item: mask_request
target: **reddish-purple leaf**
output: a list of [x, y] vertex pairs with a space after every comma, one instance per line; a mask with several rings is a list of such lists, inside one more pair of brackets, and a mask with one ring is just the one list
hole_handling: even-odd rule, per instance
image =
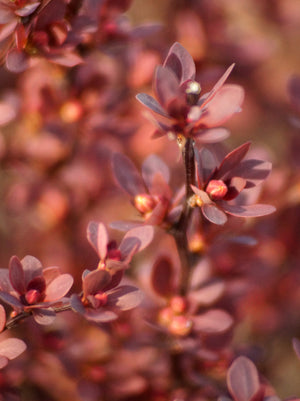
[[99, 323], [104, 323], [112, 321], [117, 319], [118, 318], [117, 314], [112, 311], [104, 309], [99, 309], [93, 310], [95, 309], [87, 308], [84, 314], [84, 317], [89, 320], [92, 321]]
[[140, 174], [130, 159], [123, 155], [119, 153], [114, 153], [112, 160], [112, 164], [114, 175], [116, 179], [119, 184], [127, 193], [133, 197], [139, 194], [147, 193], [144, 183]]
[[19, 300], [19, 299], [12, 295], [3, 291], [0, 291], [0, 299], [4, 302], [8, 304], [17, 310], [21, 310], [23, 309], [23, 305]]
[[143, 293], [137, 288], [129, 285], [125, 285], [117, 288], [107, 293], [108, 296], [107, 301], [107, 306], [116, 307], [122, 311], [129, 310], [139, 305], [143, 298]]
[[226, 121], [234, 114], [240, 111], [244, 98], [244, 92], [243, 88], [237, 85], [226, 85], [218, 91], [210, 102], [206, 106], [203, 113], [200, 117], [199, 123], [203, 126], [208, 127], [213, 127], [222, 125]]
[[64, 18], [66, 10], [66, 4], [64, 1], [58, 0], [49, 0], [43, 7], [39, 13], [38, 18], [36, 25], [36, 30], [40, 30], [42, 31], [53, 22], [61, 20]]
[[[105, 292], [110, 290], [113, 288], [117, 287], [121, 281], [124, 275], [124, 270], [120, 270], [113, 274], [111, 280], [108, 285], [103, 288], [104, 293]], [[124, 265], [123, 263], [123, 267], [124, 269]]]
[[121, 251], [122, 259], [127, 261], [129, 255], [133, 256], [132, 253], [133, 248], [135, 251], [134, 253], [138, 252], [142, 250], [149, 245], [153, 238], [154, 230], [152, 226], [146, 226], [136, 227], [127, 232], [123, 238], [120, 244], [119, 249]]
[[158, 173], [160, 173], [164, 179], [165, 182], [168, 183], [170, 178], [170, 174], [168, 166], [165, 164], [163, 160], [156, 155], [152, 154], [143, 162], [142, 167], [142, 174], [144, 181], [149, 189], [150, 188], [151, 188], [154, 176]]
[[16, 14], [21, 17], [25, 17], [31, 14], [37, 9], [40, 4], [40, 2], [33, 2], [35, 3], [28, 4], [25, 6], [15, 11], [15, 15]]
[[87, 232], [87, 236], [88, 240], [90, 243], [94, 248], [99, 256], [101, 260], [105, 260], [107, 254], [108, 236], [106, 228], [103, 223], [94, 222], [90, 222], [88, 225]]
[[209, 334], [223, 333], [232, 327], [233, 323], [233, 319], [226, 311], [218, 309], [214, 309], [206, 312], [197, 316], [193, 317], [194, 329], [202, 333]]
[[26, 289], [25, 281], [25, 277], [23, 267], [21, 262], [17, 256], [13, 256], [10, 260], [9, 265], [9, 275], [10, 281], [14, 289], [21, 295], [25, 293]]
[[23, 268], [25, 276], [25, 282], [26, 286], [33, 278], [43, 275], [43, 271], [41, 262], [36, 258], [30, 255], [26, 255], [21, 261]]
[[147, 94], [144, 93], [140, 93], [136, 95], [137, 100], [140, 102], [145, 106], [156, 113], [161, 115], [165, 117], [169, 117], [165, 110], [162, 107], [153, 97]]
[[174, 266], [172, 262], [168, 257], [162, 257], [157, 260], [152, 269], [151, 278], [151, 283], [154, 290], [157, 294], [163, 297], [170, 297], [175, 291], [175, 280], [176, 274]]
[[45, 302], [50, 302], [55, 301], [61, 298], [66, 295], [72, 286], [74, 281], [72, 276], [69, 274], [62, 274], [56, 278], [46, 287], [45, 296]]
[[28, 68], [28, 58], [25, 52], [18, 50], [14, 48], [7, 53], [6, 60], [6, 66], [9, 71], [16, 73], [20, 73], [24, 71]]
[[225, 213], [214, 204], [212, 203], [210, 204], [204, 204], [201, 208], [203, 215], [211, 222], [218, 225], [222, 225], [226, 223], [227, 221], [227, 217]]
[[180, 95], [179, 82], [176, 76], [173, 71], [168, 68], [163, 68], [165, 67], [157, 66], [154, 81], [154, 86], [155, 92], [160, 104], [164, 106], [168, 104], [173, 100], [179, 97]]
[[32, 314], [34, 318], [35, 321], [39, 324], [43, 325], [47, 325], [52, 324], [55, 319], [56, 315], [55, 311], [53, 309], [49, 308], [45, 309], [40, 308], [38, 309], [32, 309]]
[[60, 268], [55, 266], [52, 266], [44, 269], [43, 270], [43, 276], [45, 280], [47, 286], [56, 278], [61, 275]]
[[192, 57], [188, 52], [179, 42], [175, 42], [170, 49], [166, 59], [163, 65], [165, 67], [167, 67], [173, 71], [176, 75], [181, 85], [185, 81], [195, 79], [195, 65], [194, 61]]
[[169, 204], [169, 203], [168, 199], [164, 198], [162, 198], [155, 207], [149, 216], [145, 219], [145, 223], [151, 225], [159, 225], [162, 223], [166, 216], [168, 210]]
[[223, 282], [217, 280], [206, 284], [203, 287], [196, 290], [190, 292], [189, 294], [189, 298], [191, 299], [199, 305], [202, 305], [207, 306], [215, 302], [220, 298], [223, 293], [225, 289], [225, 286]]
[[257, 370], [253, 362], [244, 356], [241, 356], [234, 360], [227, 373], [227, 384], [229, 391], [233, 397], [235, 401], [249, 401], [259, 392], [261, 387], [259, 382], [259, 378]]
[[296, 75], [291, 77], [288, 83], [288, 89], [291, 100], [291, 102], [295, 108], [296, 107], [299, 111], [300, 109], [300, 76], [298, 75]]
[[201, 200], [204, 204], [213, 204], [211, 200], [206, 192], [200, 189], [193, 185], [191, 185], [191, 187], [194, 192]]
[[262, 204], [248, 205], [231, 205], [226, 202], [220, 202], [220, 203], [225, 212], [231, 215], [239, 217], [258, 217], [268, 215], [276, 211], [275, 207], [271, 205]]
[[218, 163], [216, 158], [212, 152], [206, 148], [204, 148], [198, 149], [199, 145], [199, 141], [198, 143], [196, 139], [195, 148], [194, 146], [195, 157], [197, 165], [197, 176], [199, 187], [203, 187], [204, 185], [217, 167]]
[[294, 350], [298, 358], [300, 359], [300, 340], [296, 338], [293, 338], [292, 342]]
[[2, 332], [6, 324], [6, 313], [4, 308], [3, 305], [0, 304], [0, 332]]
[[141, 226], [145, 223], [142, 222], [136, 221], [115, 221], [109, 224], [109, 226], [113, 229], [121, 231], [125, 231], [125, 232], [133, 228]]
[[12, 20], [10, 23], [2, 26], [0, 32], [0, 42], [2, 41], [12, 34], [15, 30], [18, 24], [18, 21], [16, 20]]
[[238, 177], [233, 177], [230, 181], [229, 185], [227, 186], [227, 190], [228, 189], [226, 194], [223, 198], [223, 200], [227, 200], [225, 201], [231, 200], [237, 197], [241, 191], [245, 188], [246, 184], [246, 180], [244, 178]]
[[208, 93], [201, 97], [198, 103], [202, 107], [210, 101], [212, 100], [212, 99], [215, 95], [222, 87], [230, 74], [235, 65], [236, 64], [232, 64], [225, 72], [222, 76], [217, 82], [214, 86], [212, 90]]
[[0, 24], [6, 24], [10, 22], [14, 19], [15, 19], [14, 11], [7, 5], [1, 2], [0, 5]]
[[85, 313], [85, 308], [81, 301], [80, 297], [76, 294], [73, 294], [70, 298], [70, 304], [72, 309], [76, 312], [84, 315]]
[[83, 59], [77, 54], [71, 51], [67, 51], [63, 53], [54, 54], [56, 53], [51, 53], [47, 54], [47, 59], [52, 62], [66, 67], [73, 67], [83, 62]]
[[84, 295], [85, 297], [88, 295], [94, 295], [98, 292], [103, 290], [105, 286], [106, 286], [110, 283], [111, 279], [111, 274], [104, 270], [95, 270], [85, 276], [82, 286]]
[[222, 179], [226, 174], [231, 172], [234, 168], [236, 168], [245, 156], [247, 153], [251, 144], [250, 142], [246, 142], [228, 154], [226, 156], [219, 167], [215, 174], [213, 176], [214, 179]]
[[245, 188], [250, 188], [260, 184], [264, 180], [268, 177], [272, 168], [272, 164], [270, 162], [259, 160], [251, 159], [247, 159], [249, 160], [244, 160], [240, 162], [240, 164], [230, 173], [234, 176], [237, 176], [246, 179], [246, 184]]
[[40, 293], [42, 293], [44, 292], [46, 288], [46, 284], [44, 278], [41, 276], [40, 276], [33, 278], [28, 284], [26, 290], [36, 290]]
[[17, 357], [26, 350], [27, 346], [26, 345], [22, 340], [15, 338], [9, 338], [0, 342], [0, 355], [7, 358], [7, 359], [11, 360]]

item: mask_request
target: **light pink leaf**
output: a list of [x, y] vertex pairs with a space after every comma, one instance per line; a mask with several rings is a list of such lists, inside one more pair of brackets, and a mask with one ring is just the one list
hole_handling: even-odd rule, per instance
[[220, 281], [216, 280], [206, 284], [207, 285], [203, 285], [203, 287], [196, 290], [190, 292], [189, 294], [189, 298], [190, 298], [199, 305], [210, 305], [218, 300], [222, 295], [224, 293], [225, 287], [224, 283]]
[[154, 176], [158, 173], [160, 173], [164, 179], [166, 183], [168, 183], [170, 178], [170, 174], [168, 166], [165, 163], [161, 158], [156, 155], [152, 154], [143, 162], [142, 167], [142, 174], [144, 181], [149, 189], [150, 188], [151, 188]]
[[79, 55], [75, 53], [70, 51], [66, 51], [65, 53], [57, 54], [52, 54], [54, 53], [47, 54], [47, 59], [52, 62], [66, 67], [73, 67], [83, 62], [83, 60]]
[[16, 110], [10, 105], [6, 103], [2, 102], [0, 102], [0, 126], [5, 125], [15, 118], [16, 116]]
[[16, 14], [21, 17], [25, 17], [31, 14], [37, 9], [40, 4], [40, 2], [33, 2], [35, 3], [28, 4], [25, 6], [15, 11]]
[[256, 368], [253, 362], [249, 359], [243, 356], [236, 358], [230, 367], [227, 374], [227, 383], [229, 391], [233, 397], [235, 401], [250, 401], [260, 390], [260, 386], [258, 373]]
[[45, 296], [45, 302], [50, 302], [55, 301], [61, 298], [68, 293], [73, 284], [73, 277], [69, 274], [62, 274], [56, 278], [46, 287]]
[[25, 281], [25, 277], [23, 267], [21, 263], [21, 262], [17, 256], [13, 256], [10, 260], [9, 265], [9, 275], [10, 281], [14, 289], [20, 294], [24, 294], [26, 290]]
[[158, 66], [156, 69], [154, 81], [154, 87], [156, 95], [161, 105], [165, 106], [175, 99], [179, 97], [180, 93], [179, 86], [179, 82], [176, 76], [173, 71], [168, 68], [163, 68], [165, 67]]
[[228, 138], [230, 134], [228, 130], [224, 128], [212, 128], [210, 129], [204, 129], [193, 131], [193, 135], [195, 139], [195, 140], [201, 147], [201, 144], [206, 143], [214, 143], [222, 141]]
[[141, 251], [151, 243], [154, 234], [154, 230], [152, 226], [144, 225], [146, 226], [136, 227], [127, 232], [123, 238], [120, 244], [119, 249], [121, 252], [122, 260], [125, 260], [129, 254], [131, 254], [132, 249], [135, 248], [135, 253]]
[[128, 285], [124, 285], [112, 290], [108, 293], [107, 306], [116, 307], [122, 311], [129, 310], [139, 305], [143, 298], [143, 294], [138, 288]]
[[108, 236], [106, 228], [104, 224], [102, 223], [94, 222], [90, 222], [88, 225], [87, 232], [87, 236], [88, 240], [90, 243], [94, 248], [98, 254], [101, 260], [105, 260], [107, 254]]
[[204, 204], [201, 208], [203, 215], [211, 222], [218, 225], [222, 225], [226, 223], [227, 222], [227, 218], [225, 213], [214, 204], [210, 204]]
[[188, 52], [179, 42], [175, 42], [170, 49], [166, 59], [163, 65], [165, 67], [167, 67], [173, 71], [176, 75], [181, 84], [186, 81], [195, 79], [195, 65], [194, 61], [192, 57]]
[[153, 97], [147, 94], [143, 93], [139, 93], [136, 97], [138, 101], [151, 110], [158, 114], [168, 118], [169, 117], [165, 110], [162, 107]]
[[50, 308], [45, 309], [39, 308], [41, 309], [32, 309], [32, 314], [34, 318], [35, 321], [39, 324], [43, 325], [47, 325], [52, 324], [55, 319], [56, 315], [55, 311], [54, 310]]
[[243, 159], [247, 153], [251, 144], [251, 142], [246, 142], [226, 155], [220, 166], [218, 167], [217, 171], [213, 176], [214, 179], [221, 179], [228, 173], [229, 173], [238, 166]]
[[6, 66], [9, 71], [16, 73], [20, 73], [24, 71], [28, 68], [28, 58], [25, 52], [18, 50], [14, 48], [7, 53], [6, 60]]
[[17, 357], [26, 350], [27, 346], [26, 345], [22, 340], [15, 338], [9, 338], [0, 342], [0, 355], [7, 358], [7, 359], [11, 360]]
[[258, 217], [268, 215], [274, 213], [276, 210], [275, 206], [263, 204], [247, 205], [231, 205], [225, 202], [221, 202], [219, 203], [223, 206], [222, 207], [228, 214], [239, 217]]
[[111, 275], [105, 270], [94, 270], [85, 276], [82, 286], [84, 295], [85, 297], [89, 295], [94, 295], [98, 292], [101, 291], [110, 283], [111, 279]]
[[212, 309], [202, 314], [198, 315], [193, 318], [194, 328], [197, 331], [208, 334], [213, 333], [222, 333], [226, 331], [232, 327], [233, 323], [233, 319], [226, 311], [219, 309]]

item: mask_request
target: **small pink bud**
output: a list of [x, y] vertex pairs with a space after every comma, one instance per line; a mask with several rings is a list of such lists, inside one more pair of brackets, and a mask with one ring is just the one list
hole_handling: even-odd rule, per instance
[[172, 320], [174, 314], [172, 309], [170, 307], [166, 307], [162, 309], [161, 309], [158, 315], [158, 322], [163, 326], [167, 327], [171, 324]]
[[187, 307], [187, 303], [185, 299], [183, 297], [179, 296], [173, 296], [170, 302], [170, 306], [175, 314], [179, 314], [183, 313], [186, 309]]
[[94, 296], [96, 303], [96, 308], [98, 308], [105, 305], [107, 302], [107, 294], [105, 293], [98, 293]]
[[178, 316], [174, 316], [169, 327], [169, 331], [174, 335], [181, 336], [185, 336], [189, 334], [192, 328], [192, 321], [185, 316], [184, 315], [180, 315]]
[[137, 209], [142, 213], [144, 214], [145, 213], [151, 212], [156, 205], [156, 203], [152, 196], [151, 196], [147, 194], [138, 194], [140, 195], [136, 195], [134, 199], [134, 204]]
[[35, 304], [41, 300], [41, 294], [38, 290], [32, 289], [28, 291], [27, 292], [25, 296], [26, 302], [30, 305], [31, 305]]
[[225, 183], [221, 180], [211, 180], [208, 184], [206, 188], [206, 193], [214, 200], [218, 200], [223, 199], [226, 194], [228, 190], [228, 189]]

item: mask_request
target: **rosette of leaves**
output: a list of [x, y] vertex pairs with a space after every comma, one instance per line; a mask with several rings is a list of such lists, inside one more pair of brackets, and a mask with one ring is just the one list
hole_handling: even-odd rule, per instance
[[137, 98], [142, 104], [161, 117], [155, 120], [158, 129], [153, 136], [157, 137], [172, 132], [174, 134], [197, 138], [203, 142], [217, 142], [227, 138], [229, 134], [227, 130], [223, 128], [218, 128], [234, 114], [239, 111], [244, 98], [244, 89], [238, 85], [224, 84], [234, 66], [234, 64], [229, 67], [210, 92], [201, 96], [201, 85], [195, 79], [196, 71], [195, 64], [191, 56], [181, 44], [175, 43], [170, 49], [168, 54], [162, 66], [158, 66], [155, 73], [153, 88], [157, 100], [151, 96], [145, 93], [138, 94]]
[[[141, 174], [129, 158], [122, 154], [116, 153], [113, 157], [113, 170], [115, 178], [120, 186], [130, 197], [131, 202], [142, 216], [145, 224], [158, 225], [165, 223], [168, 225], [176, 220], [182, 210], [182, 206], [178, 204], [182, 196], [181, 190], [173, 199], [172, 191], [169, 185], [170, 175], [168, 166], [156, 155], [151, 155], [142, 163]], [[118, 224], [114, 223], [114, 226], [118, 227]]]
[[136, 287], [129, 285], [119, 285], [123, 276], [125, 270], [128, 268], [134, 254], [142, 250], [152, 241], [153, 233], [153, 228], [150, 226], [137, 227], [130, 230], [126, 233], [118, 247], [115, 241], [109, 241], [108, 234], [106, 229], [103, 223], [94, 222], [90, 222], [87, 231], [87, 236], [90, 243], [96, 251], [100, 259], [97, 269], [92, 271], [86, 269], [82, 277], [82, 295], [73, 294], [71, 298], [71, 305], [74, 310], [82, 315], [89, 320], [100, 322], [106, 322], [114, 320], [118, 317], [118, 312], [131, 309], [138, 305], [142, 298], [141, 291]]
[[56, 304], [63, 305], [66, 301], [64, 297], [70, 289], [73, 283], [73, 277], [69, 274], [61, 274], [60, 269], [56, 267], [43, 268], [41, 262], [33, 256], [27, 255], [21, 261], [17, 256], [13, 256], [10, 260], [9, 265], [9, 269], [0, 269], [0, 299], [13, 308], [13, 317], [23, 313], [27, 313], [32, 314], [36, 322], [40, 324], [51, 324], [57, 314], [53, 308]]
[[250, 142], [247, 142], [226, 155], [224, 159], [219, 163], [214, 154], [207, 149], [203, 148], [199, 150], [195, 146], [195, 150], [197, 169], [197, 186], [191, 185], [195, 195], [189, 199], [190, 206], [195, 207], [200, 207], [203, 215], [206, 219], [215, 224], [221, 225], [227, 222], [227, 214], [240, 217], [255, 217], [267, 215], [274, 212], [275, 208], [270, 205], [261, 204], [247, 205], [247, 190], [255, 187], [263, 182], [267, 177], [271, 170], [271, 163], [265, 161], [253, 159], [244, 159], [250, 147]]

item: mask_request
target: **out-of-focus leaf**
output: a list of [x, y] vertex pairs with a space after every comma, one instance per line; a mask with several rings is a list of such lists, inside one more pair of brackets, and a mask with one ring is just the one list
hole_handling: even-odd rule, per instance
[[[110, 290], [113, 288], [117, 287], [121, 281], [124, 275], [124, 270], [120, 270], [113, 274], [111, 280], [108, 285], [103, 288], [104, 293], [105, 292]], [[123, 267], [124, 269], [124, 265], [123, 263]], [[109, 269], [109, 266], [108, 267]]]
[[168, 183], [170, 178], [170, 174], [168, 166], [167, 166], [163, 160], [156, 155], [152, 154], [152, 155], [148, 156], [146, 160], [143, 162], [142, 167], [142, 174], [144, 181], [146, 184], [148, 188], [150, 188], [153, 181], [153, 177], [158, 173], [160, 173], [163, 177], [166, 183]]
[[85, 277], [82, 285], [84, 296], [90, 295], [94, 295], [98, 292], [102, 290], [103, 290], [104, 287], [108, 285], [111, 279], [111, 276], [107, 271], [103, 270], [94, 270], [86, 276]]
[[7, 53], [6, 60], [6, 66], [9, 71], [16, 73], [20, 73], [24, 71], [28, 68], [28, 58], [26, 54], [24, 52], [14, 48]]
[[125, 285], [117, 288], [108, 292], [107, 305], [108, 306], [116, 307], [123, 311], [131, 309], [139, 305], [143, 298], [143, 293], [137, 288], [129, 285]]
[[163, 66], [167, 67], [173, 71], [176, 75], [178, 79], [180, 84], [188, 80], [195, 80], [195, 65], [194, 61], [192, 57], [189, 53], [180, 43], [176, 42], [171, 47], [168, 54]]
[[258, 373], [256, 368], [253, 362], [244, 356], [241, 356], [234, 360], [227, 373], [227, 384], [229, 391], [233, 397], [235, 401], [248, 401], [253, 400], [253, 397], [259, 392], [261, 387], [259, 381]]
[[172, 262], [169, 258], [165, 257], [160, 257], [153, 266], [151, 276], [151, 283], [154, 290], [157, 294], [163, 297], [169, 297], [174, 294], [175, 288], [175, 270]]
[[25, 283], [25, 277], [23, 269], [21, 262], [17, 256], [13, 256], [10, 260], [9, 265], [9, 275], [10, 281], [14, 289], [20, 294], [24, 294], [26, 290]]
[[169, 117], [165, 110], [162, 107], [153, 97], [145, 93], [140, 93], [136, 95], [137, 100], [143, 104], [145, 106], [156, 113], [161, 115], [165, 117]]
[[39, 277], [34, 277], [27, 285], [26, 291], [27, 290], [36, 290], [42, 293], [44, 292], [46, 288], [46, 284], [44, 278], [41, 276], [37, 276]]
[[4, 308], [3, 305], [0, 304], [0, 332], [2, 332], [6, 324], [6, 313]]
[[0, 357], [0, 369], [4, 368], [4, 367], [8, 364], [9, 360], [7, 357], [1, 356]]
[[296, 354], [299, 359], [300, 359], [300, 340], [296, 338], [295, 337], [292, 341], [293, 347]]
[[210, 204], [204, 204], [201, 208], [203, 215], [211, 222], [218, 225], [222, 225], [226, 223], [227, 219], [227, 217], [225, 213], [214, 204]]
[[7, 5], [1, 2], [0, 5], [0, 24], [6, 24], [10, 22], [11, 20], [15, 18], [14, 11]]
[[125, 190], [128, 194], [134, 197], [135, 195], [142, 194], [147, 192], [143, 181], [140, 174], [130, 159], [123, 155], [119, 153], [115, 153], [112, 159], [112, 163], [114, 175], [121, 188]]
[[35, 321], [39, 324], [43, 325], [47, 325], [52, 324], [55, 319], [56, 315], [56, 314], [54, 310], [49, 308], [45, 309], [43, 308], [39, 308], [41, 309], [32, 309], [32, 313]]
[[70, 304], [72, 309], [76, 312], [81, 314], [85, 314], [85, 308], [81, 301], [80, 297], [76, 294], [73, 294], [70, 298]]
[[87, 232], [87, 236], [88, 240], [90, 243], [94, 248], [98, 254], [101, 260], [105, 260], [107, 253], [108, 236], [106, 228], [104, 224], [102, 223], [95, 222], [93, 221], [88, 224]]
[[202, 187], [207, 181], [213, 172], [216, 168], [218, 164], [216, 158], [212, 152], [208, 149], [207, 148], [203, 148], [199, 149], [199, 141], [198, 143], [196, 139], [196, 145], [194, 149], [196, 162], [197, 164], [197, 175], [199, 187]]
[[248, 205], [231, 205], [225, 202], [220, 202], [220, 205], [221, 203], [223, 209], [229, 214], [240, 217], [256, 217], [268, 215], [276, 211], [275, 207], [271, 205], [262, 204]]
[[201, 314], [194, 317], [193, 318], [194, 329], [197, 331], [208, 334], [213, 333], [221, 333], [226, 331], [232, 327], [233, 323], [233, 319], [226, 311], [218, 309], [213, 309]]
[[110, 227], [116, 230], [123, 231], [127, 231], [133, 228], [138, 227], [144, 225], [144, 223], [143, 222], [135, 221], [115, 221], [111, 223], [110, 222]]
[[135, 249], [135, 253], [142, 250], [149, 245], [153, 238], [154, 230], [152, 226], [147, 225], [139, 227], [136, 227], [127, 232], [123, 238], [120, 244], [119, 249], [121, 252], [122, 260], [127, 260], [129, 255], [133, 256], [131, 253], [133, 248]]
[[168, 210], [169, 203], [168, 199], [164, 198], [162, 198], [155, 207], [149, 216], [145, 219], [145, 223], [147, 224], [154, 225], [160, 225], [163, 221], [166, 216], [166, 214]]
[[201, 146], [201, 144], [206, 143], [213, 143], [222, 141], [228, 138], [230, 134], [229, 130], [228, 130], [224, 128], [213, 128], [209, 129], [202, 129], [198, 131], [194, 131], [194, 136], [196, 143]]
[[56, 278], [61, 274], [60, 272], [60, 268], [55, 266], [50, 266], [52, 267], [48, 267], [44, 269], [43, 270], [43, 276], [45, 280], [46, 284], [47, 285], [48, 285]]
[[73, 67], [83, 62], [83, 60], [79, 55], [74, 52], [70, 51], [66, 51], [65, 53], [58, 53], [60, 54], [51, 53], [47, 54], [47, 59], [52, 62], [66, 67]]
[[9, 338], [0, 342], [0, 354], [2, 357], [6, 357], [7, 359], [11, 360], [17, 357], [26, 350], [27, 346], [26, 345], [22, 340], [15, 338]]
[[117, 319], [118, 317], [118, 315], [112, 311], [104, 309], [99, 309], [93, 310], [95, 309], [88, 308], [85, 312], [84, 316], [89, 320], [100, 323], [104, 323], [112, 321]]
[[9, 23], [2, 26], [0, 32], [0, 42], [7, 38], [7, 37], [13, 33], [15, 29], [18, 24], [18, 21], [16, 20], [14, 20]]
[[45, 296], [45, 301], [54, 301], [58, 300], [68, 293], [73, 284], [73, 277], [69, 274], [62, 274], [56, 278], [46, 287]]
[[199, 305], [209, 305], [215, 302], [220, 298], [223, 293], [225, 289], [225, 286], [223, 282], [218, 280], [215, 280], [204, 285], [203, 287], [196, 290], [192, 291], [189, 293], [189, 297]]
[[10, 105], [6, 103], [2, 102], [0, 102], [0, 126], [4, 125], [8, 123], [16, 117], [16, 110]]
[[42, 31], [50, 24], [56, 21], [62, 20], [64, 18], [66, 10], [66, 4], [64, 1], [58, 0], [49, 0], [43, 7], [39, 13], [36, 25], [36, 30], [40, 30]]
[[226, 155], [226, 156], [219, 167], [217, 171], [214, 175], [214, 179], [222, 179], [227, 173], [232, 171], [236, 166], [238, 166], [247, 153], [251, 144], [250, 142], [246, 142]]

